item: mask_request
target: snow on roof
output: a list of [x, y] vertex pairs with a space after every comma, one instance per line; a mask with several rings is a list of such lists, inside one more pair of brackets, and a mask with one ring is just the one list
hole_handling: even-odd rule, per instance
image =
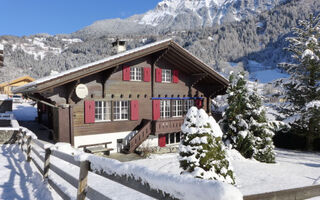
[[0, 45], [0, 50], [3, 50], [4, 48], [4, 47], [1, 43]]
[[[110, 56], [106, 58], [90, 63], [77, 67], [67, 70], [58, 74], [55, 74], [44, 77], [22, 86], [18, 87], [13, 90], [14, 93], [22, 92], [25, 90], [29, 89], [32, 91], [38, 84], [46, 82], [51, 80], [54, 79], [62, 77], [71, 73], [77, 72], [90, 67], [116, 59], [122, 57], [150, 48], [167, 42], [174, 41], [170, 38], [169, 38], [145, 45], [134, 49], [128, 50], [124, 52], [116, 54], [117, 55]], [[207, 68], [211, 70], [218, 76], [219, 76], [227, 82], [228, 82], [228, 80], [217, 72], [213, 69], [213, 68], [209, 67]], [[204, 65], [207, 66], [206, 64], [195, 56], [185, 49], [183, 47], [183, 49]]]
[[37, 80], [22, 86], [18, 87], [13, 90], [13, 92], [18, 92], [28, 88], [33, 87], [41, 83], [64, 76], [68, 74], [82, 70], [92, 66], [96, 65], [121, 57], [140, 51], [166, 42], [168, 42], [172, 40], [171, 38], [169, 39], [167, 39], [148, 44], [140, 47], [123, 52], [94, 62], [90, 63], [77, 67], [67, 70], [58, 74], [51, 75], [38, 79]]

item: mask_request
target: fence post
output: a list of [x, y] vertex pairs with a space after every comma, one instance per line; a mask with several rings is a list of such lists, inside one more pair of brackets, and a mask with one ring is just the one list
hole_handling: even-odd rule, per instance
[[24, 151], [23, 148], [25, 141], [26, 132], [24, 130], [22, 133], [22, 137], [21, 148], [22, 153]]
[[31, 152], [31, 138], [32, 140], [31, 136], [28, 136], [27, 139], [27, 162], [30, 162], [31, 160], [31, 154], [30, 156]]
[[46, 148], [45, 151], [44, 167], [43, 173], [43, 177], [44, 179], [48, 178], [49, 171], [50, 165], [50, 158], [51, 152], [50, 148]]
[[19, 128], [19, 130], [17, 136], [17, 142], [19, 146], [21, 143], [22, 138], [21, 140], [22, 137], [22, 128]]
[[88, 161], [82, 161], [81, 163], [80, 161], [80, 166], [79, 181], [77, 195], [77, 200], [84, 200], [86, 196], [87, 183], [89, 167], [90, 167], [90, 162]]

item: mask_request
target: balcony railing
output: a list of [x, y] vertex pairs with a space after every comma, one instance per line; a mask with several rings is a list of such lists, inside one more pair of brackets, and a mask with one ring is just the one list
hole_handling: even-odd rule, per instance
[[177, 132], [181, 131], [181, 125], [183, 124], [184, 120], [184, 118], [171, 118], [167, 119], [161, 119], [154, 121], [153, 122], [153, 133], [156, 135], [160, 134], [169, 133]]
[[131, 153], [135, 151], [136, 148], [140, 145], [147, 139], [151, 132], [151, 121], [149, 121], [145, 120], [145, 124], [143, 126], [132, 138], [129, 143], [129, 147], [128, 151]]

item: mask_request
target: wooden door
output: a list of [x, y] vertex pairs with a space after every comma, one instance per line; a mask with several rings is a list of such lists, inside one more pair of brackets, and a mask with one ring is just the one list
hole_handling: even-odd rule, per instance
[[166, 145], [166, 135], [159, 135], [158, 142], [159, 143], [159, 147], [165, 147]]

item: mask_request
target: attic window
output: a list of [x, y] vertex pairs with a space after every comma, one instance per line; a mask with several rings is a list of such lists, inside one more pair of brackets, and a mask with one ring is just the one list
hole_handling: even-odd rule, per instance
[[172, 76], [171, 69], [162, 69], [162, 82], [165, 83], [171, 83], [172, 81]]
[[142, 79], [142, 69], [139, 67], [130, 67], [130, 80], [133, 81], [141, 81]]

